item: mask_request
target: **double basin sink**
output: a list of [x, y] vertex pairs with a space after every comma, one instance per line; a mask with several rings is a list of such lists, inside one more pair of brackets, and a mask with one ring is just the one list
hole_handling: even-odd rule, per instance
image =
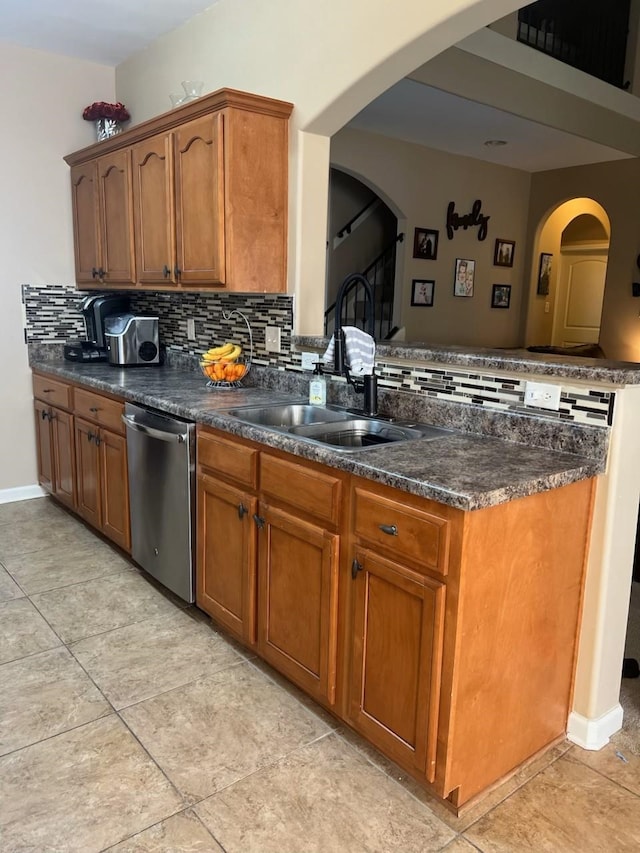
[[378, 447], [382, 445], [420, 439], [433, 439], [449, 434], [449, 430], [427, 425], [398, 423], [378, 417], [368, 417], [334, 406], [320, 406], [302, 403], [239, 407], [228, 410], [224, 413], [245, 423], [256, 425], [279, 432], [285, 432], [304, 440], [329, 446], [336, 450], [351, 452]]

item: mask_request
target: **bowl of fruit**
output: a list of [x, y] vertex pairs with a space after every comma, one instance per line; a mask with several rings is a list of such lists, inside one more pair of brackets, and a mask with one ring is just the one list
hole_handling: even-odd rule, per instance
[[200, 365], [203, 373], [209, 381], [208, 385], [214, 387], [236, 387], [247, 373], [249, 368], [249, 363], [243, 354], [243, 350], [240, 345], [232, 343], [226, 343], [221, 346], [211, 348], [201, 356]]

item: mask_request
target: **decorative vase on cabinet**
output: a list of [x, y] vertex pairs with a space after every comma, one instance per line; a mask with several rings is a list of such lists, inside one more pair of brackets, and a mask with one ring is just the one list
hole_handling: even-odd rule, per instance
[[103, 117], [95, 120], [95, 128], [97, 141], [102, 141], [118, 134], [122, 133], [123, 129], [121, 122], [115, 119]]

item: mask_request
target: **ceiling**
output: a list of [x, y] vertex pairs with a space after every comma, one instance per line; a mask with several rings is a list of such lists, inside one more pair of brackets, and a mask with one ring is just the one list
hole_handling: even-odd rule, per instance
[[[461, 155], [532, 172], [624, 158], [631, 155], [463, 98], [405, 78], [377, 98], [351, 121], [350, 126]], [[0, 10], [0, 41], [108, 65], [115, 66], [168, 32], [215, 4], [216, 0], [3, 0]], [[489, 148], [483, 144], [488, 138], [508, 141], [506, 146]]]
[[0, 5], [0, 40], [26, 47], [114, 66], [146, 47], [160, 36], [176, 28], [191, 18], [215, 4], [216, 0], [4, 0]]
[[[354, 117], [349, 126], [460, 155], [532, 172], [627, 158], [634, 156], [609, 147], [440, 90], [424, 84], [405, 78], [385, 92]], [[492, 148], [483, 144], [488, 140], [504, 140], [507, 145]]]

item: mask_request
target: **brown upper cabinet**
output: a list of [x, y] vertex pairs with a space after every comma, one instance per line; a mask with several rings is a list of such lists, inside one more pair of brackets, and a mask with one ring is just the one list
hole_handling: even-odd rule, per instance
[[76, 276], [77, 284], [103, 286], [107, 285], [134, 285], [136, 280], [132, 220], [130, 159], [127, 151], [121, 150], [71, 168], [71, 174]]
[[[236, 292], [285, 292], [286, 286], [288, 127], [291, 104], [235, 91], [223, 89], [141, 124], [124, 133], [65, 157], [71, 168], [76, 268], [76, 282], [84, 287], [124, 286], [158, 290], [216, 290]], [[121, 171], [104, 171], [115, 156]], [[116, 175], [120, 175], [117, 196]]]

